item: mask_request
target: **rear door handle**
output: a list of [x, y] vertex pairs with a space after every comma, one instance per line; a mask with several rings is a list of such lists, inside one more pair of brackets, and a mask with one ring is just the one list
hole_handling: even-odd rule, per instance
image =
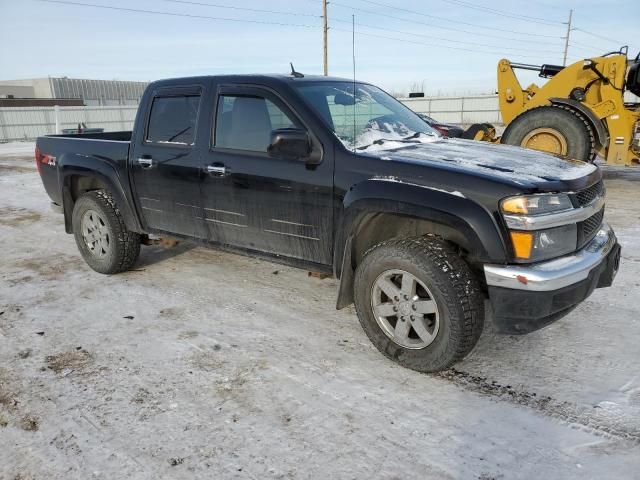
[[152, 158], [139, 157], [136, 162], [144, 168], [150, 168], [154, 166], [154, 163]]
[[222, 176], [226, 175], [227, 171], [226, 167], [224, 166], [212, 165], [208, 165], [206, 168], [207, 172], [216, 176]]

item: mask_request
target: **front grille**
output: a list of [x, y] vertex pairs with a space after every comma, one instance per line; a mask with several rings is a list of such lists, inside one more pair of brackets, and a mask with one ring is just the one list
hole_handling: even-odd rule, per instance
[[602, 224], [605, 208], [604, 210], [604, 206], [600, 211], [588, 218], [584, 221], [578, 224], [578, 247], [581, 248], [587, 244], [595, 235]]
[[590, 204], [598, 197], [602, 195], [604, 190], [604, 186], [602, 180], [592, 186], [574, 194], [574, 197], [580, 207]]

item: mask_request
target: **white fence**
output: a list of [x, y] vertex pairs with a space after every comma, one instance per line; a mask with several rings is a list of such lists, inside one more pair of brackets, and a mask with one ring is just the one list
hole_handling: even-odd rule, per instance
[[[59, 133], [64, 128], [74, 128], [83, 123], [89, 128], [102, 128], [106, 131], [131, 130], [138, 106], [87, 106], [84, 107], [0, 107], [0, 141], [30, 140], [42, 135], [56, 133], [56, 116]], [[469, 97], [444, 97], [400, 99], [415, 112], [425, 113], [443, 122], [465, 124], [480, 122], [500, 123], [497, 97], [492, 95]]]
[[[107, 131], [131, 130], [138, 106], [124, 106], [53, 107], [0, 107], [0, 142], [5, 141], [33, 139], [39, 136], [56, 132], [56, 115], [58, 122], [58, 131], [67, 128], [75, 128], [82, 122], [89, 128], [102, 128]], [[502, 124], [497, 95], [476, 95], [478, 96], [405, 98], [399, 99], [414, 111], [427, 114], [442, 122], [466, 125], [485, 122], [498, 125]], [[639, 102], [640, 99], [627, 92], [624, 99], [630, 102]]]
[[90, 106], [86, 107], [6, 107], [0, 108], [0, 141], [27, 140], [43, 135], [56, 133], [56, 124], [58, 133], [67, 128], [77, 128], [78, 124], [84, 123], [87, 128], [102, 128], [106, 131], [132, 130], [137, 108], [137, 106]]
[[[440, 97], [406, 98], [399, 99], [414, 111], [426, 114], [441, 122], [467, 125], [475, 123], [490, 123], [496, 125], [503, 125], [499, 107], [498, 95], [492, 94], [460, 97]], [[640, 97], [634, 96], [629, 92], [625, 92], [624, 98], [627, 103], [640, 103]]]
[[[42, 135], [56, 133], [56, 118], [57, 116], [58, 132], [67, 128], [74, 128], [83, 123], [89, 128], [102, 128], [106, 131], [131, 130], [138, 106], [87, 106], [84, 107], [0, 107], [0, 141], [30, 140]], [[444, 97], [399, 99], [416, 112], [425, 113], [443, 122], [462, 124], [481, 122], [500, 123], [500, 118], [497, 99], [495, 95], [467, 97]]]
[[476, 123], [484, 123], [501, 124], [502, 120], [500, 115], [499, 104], [497, 95], [478, 95], [476, 96], [454, 97], [439, 97], [405, 98], [400, 99], [403, 103], [416, 112], [423, 113], [441, 122], [466, 125]]

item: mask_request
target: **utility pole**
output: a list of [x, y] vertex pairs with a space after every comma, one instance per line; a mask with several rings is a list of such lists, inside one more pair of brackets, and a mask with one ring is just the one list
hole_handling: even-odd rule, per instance
[[323, 62], [324, 76], [328, 76], [328, 30], [327, 7], [327, 0], [323, 0]]
[[565, 39], [565, 44], [563, 60], [563, 66], [566, 66], [567, 57], [568, 51], [570, 34], [571, 30], [572, 22], [572, 15], [573, 11], [571, 8], [569, 15], [569, 17], [567, 25], [567, 31]]

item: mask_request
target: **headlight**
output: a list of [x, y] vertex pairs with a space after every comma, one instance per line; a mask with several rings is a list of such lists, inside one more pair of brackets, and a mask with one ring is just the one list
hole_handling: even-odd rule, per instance
[[507, 198], [501, 202], [501, 208], [503, 213], [511, 214], [532, 215], [532, 216], [568, 210], [573, 208], [570, 198], [565, 194], [540, 194], [542, 195], [519, 196]]
[[[575, 251], [577, 244], [577, 224], [565, 219], [574, 209], [570, 198], [565, 194], [541, 194], [539, 195], [517, 196], [504, 199], [501, 203], [501, 209], [508, 226], [514, 253], [515, 259], [533, 262], [556, 257]], [[559, 227], [557, 221], [562, 223]]]
[[577, 241], [577, 227], [575, 223], [570, 225], [535, 231], [511, 231], [510, 234], [514, 251], [515, 258], [520, 260], [539, 261], [560, 256], [572, 252], [576, 249]]

